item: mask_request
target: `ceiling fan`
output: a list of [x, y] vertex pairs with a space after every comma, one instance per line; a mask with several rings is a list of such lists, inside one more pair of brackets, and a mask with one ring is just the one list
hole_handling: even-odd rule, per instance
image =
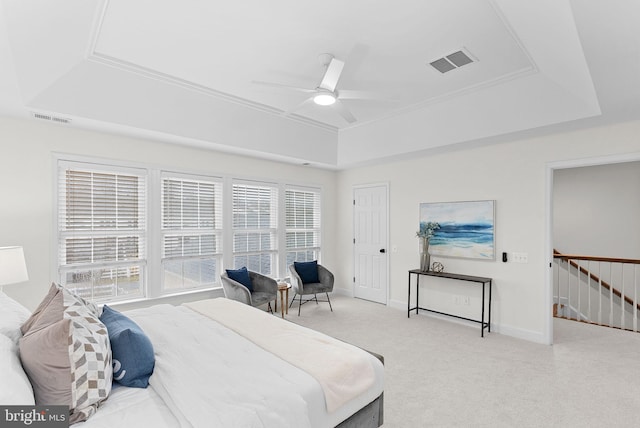
[[345, 64], [343, 61], [337, 59], [331, 54], [322, 54], [318, 57], [326, 69], [321, 81], [315, 89], [310, 89], [297, 87], [276, 83], [257, 81], [252, 83], [268, 86], [283, 88], [311, 94], [306, 100], [291, 109], [284, 112], [286, 116], [312, 102], [320, 106], [331, 106], [347, 123], [353, 123], [357, 120], [348, 108], [342, 102], [342, 100], [349, 99], [371, 99], [367, 94], [359, 91], [347, 90], [337, 90], [336, 88]]

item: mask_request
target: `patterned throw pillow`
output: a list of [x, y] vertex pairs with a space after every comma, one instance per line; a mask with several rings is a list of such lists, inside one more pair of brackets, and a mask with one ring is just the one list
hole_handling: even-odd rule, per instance
[[20, 354], [24, 368], [31, 381], [37, 405], [68, 405], [70, 410], [70, 424], [85, 420], [95, 413], [98, 407], [107, 397], [111, 389], [112, 376], [111, 353], [107, 329], [99, 319], [99, 311], [96, 306], [56, 284], [52, 284], [48, 294], [22, 328], [23, 336], [20, 340]]

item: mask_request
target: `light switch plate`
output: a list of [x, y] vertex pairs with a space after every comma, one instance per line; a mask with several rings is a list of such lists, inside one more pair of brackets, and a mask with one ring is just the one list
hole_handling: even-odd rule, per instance
[[513, 262], [518, 263], [528, 263], [528, 253], [514, 253], [513, 252], [512, 257]]

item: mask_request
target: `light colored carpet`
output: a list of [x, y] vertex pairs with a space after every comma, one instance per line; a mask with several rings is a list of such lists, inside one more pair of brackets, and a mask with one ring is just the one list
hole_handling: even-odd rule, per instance
[[540, 345], [494, 333], [480, 337], [479, 326], [468, 326], [423, 315], [407, 318], [406, 312], [362, 300], [335, 295], [332, 299], [334, 313], [330, 311], [327, 303], [309, 303], [302, 306], [302, 315], [297, 317], [297, 303], [291, 308], [287, 319], [383, 355], [385, 359], [384, 427], [589, 427], [640, 427], [640, 335], [558, 319], [554, 320], [554, 346]]

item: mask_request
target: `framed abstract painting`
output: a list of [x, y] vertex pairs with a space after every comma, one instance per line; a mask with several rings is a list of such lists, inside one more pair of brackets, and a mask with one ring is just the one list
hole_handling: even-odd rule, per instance
[[438, 256], [488, 260], [495, 260], [495, 200], [489, 200], [477, 201], [420, 203], [420, 226], [429, 222], [436, 222], [440, 226], [435, 232], [429, 243], [429, 252], [431, 256]]

